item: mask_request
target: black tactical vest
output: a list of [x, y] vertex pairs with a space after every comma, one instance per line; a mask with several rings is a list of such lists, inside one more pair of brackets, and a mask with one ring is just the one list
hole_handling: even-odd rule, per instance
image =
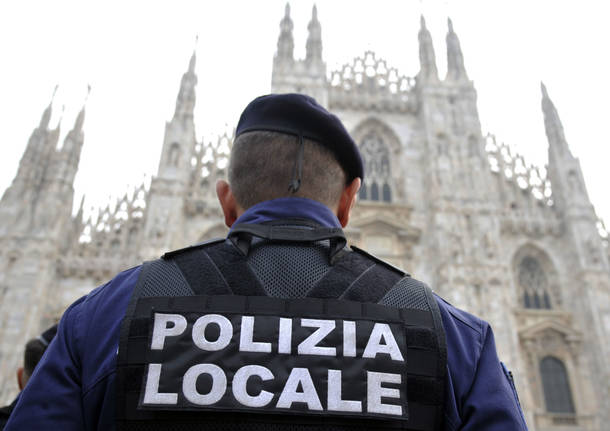
[[[230, 237], [167, 253], [161, 259], [144, 264], [122, 323], [117, 364], [117, 430], [264, 430], [279, 431], [399, 429], [404, 430], [438, 430], [442, 428], [446, 365], [445, 337], [438, 306], [429, 288], [398, 269], [354, 247], [347, 249], [341, 229], [313, 227], [299, 228], [276, 225], [235, 225]], [[299, 297], [271, 297], [247, 260], [252, 246], [262, 238], [265, 244], [278, 245], [273, 261], [278, 265], [296, 245], [309, 248], [323, 243], [330, 263], [313, 286]]]

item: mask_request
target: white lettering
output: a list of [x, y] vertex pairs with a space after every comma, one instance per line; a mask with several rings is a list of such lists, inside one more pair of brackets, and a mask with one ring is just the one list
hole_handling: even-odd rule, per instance
[[[183, 333], [188, 325], [185, 317], [179, 314], [172, 314], [154, 313], [154, 322], [153, 333], [151, 343], [151, 350], [162, 350], [164, 346], [164, 341], [167, 336], [177, 336]], [[174, 325], [168, 328], [168, 323], [172, 323]]]
[[252, 352], [271, 353], [271, 343], [267, 342], [253, 342], [254, 323], [255, 319], [254, 316], [243, 316], [241, 323], [240, 341], [239, 350], [241, 351], [248, 352]]
[[233, 395], [238, 402], [245, 406], [252, 407], [264, 407], [272, 401], [274, 394], [270, 392], [263, 390], [257, 395], [253, 396], [247, 393], [247, 381], [252, 376], [258, 376], [264, 381], [270, 380], [274, 378], [273, 374], [268, 368], [257, 365], [247, 365], [238, 369], [234, 376], [232, 384]]
[[[290, 408], [294, 402], [299, 402], [306, 403], [309, 410], [322, 410], [322, 406], [314, 385], [309, 372], [307, 368], [293, 368], [284, 387], [277, 403], [276, 407], [281, 408]], [[300, 383], [304, 391], [301, 392], [297, 392]]]
[[[223, 370], [219, 367], [213, 364], [198, 364], [189, 368], [185, 374], [183, 380], [183, 391], [185, 398], [193, 404], [202, 405], [210, 405], [216, 403], [222, 398], [226, 391], [227, 385], [227, 379]], [[208, 394], [200, 394], [197, 390], [196, 386], [198, 378], [202, 374], [209, 374], [212, 378], [212, 387]]]
[[298, 345], [298, 355], [311, 355], [332, 356], [336, 356], [336, 347], [321, 347], [316, 345], [320, 342], [335, 328], [335, 320], [311, 319], [301, 319], [301, 326], [319, 328]]
[[278, 345], [278, 353], [285, 354], [291, 354], [292, 336], [292, 319], [288, 318], [280, 318], [279, 334]]
[[396, 388], [386, 388], [382, 387], [382, 383], [388, 383], [401, 384], [401, 374], [381, 373], [367, 371], [367, 412], [402, 416], [402, 406], [399, 405], [385, 404], [380, 401], [382, 397], [400, 399], [400, 391]]
[[343, 321], [343, 357], [356, 357], [356, 325], [354, 321]]
[[328, 369], [328, 411], [362, 412], [362, 405], [361, 401], [345, 400], [341, 400], [342, 392], [342, 375], [340, 370]]
[[[377, 354], [381, 353], [385, 354], [389, 354], [393, 361], [404, 361], [403, 357], [391, 330], [388, 324], [382, 323], [375, 323], [375, 324], [368, 341], [362, 357], [365, 358], [375, 358]], [[380, 344], [382, 339], [384, 340], [384, 344]]]
[[[233, 333], [233, 327], [229, 319], [221, 315], [215, 314], [208, 314], [198, 318], [194, 324], [192, 330], [192, 337], [193, 341], [200, 349], [208, 351], [216, 351], [221, 350], [227, 346], [231, 340]], [[214, 341], [207, 340], [205, 336], [205, 330], [208, 324], [213, 323], [219, 326], [220, 332], [218, 339]]]
[[149, 364], [145, 389], [143, 404], [156, 404], [177, 405], [177, 393], [159, 393], [159, 383], [162, 364], [154, 363]]

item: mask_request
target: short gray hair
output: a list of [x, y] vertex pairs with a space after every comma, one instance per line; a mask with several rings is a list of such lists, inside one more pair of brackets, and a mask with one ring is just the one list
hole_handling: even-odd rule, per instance
[[314, 199], [331, 208], [337, 204], [346, 185], [347, 176], [332, 152], [318, 143], [304, 138], [302, 180], [299, 190], [295, 193], [288, 189], [293, 176], [293, 172], [299, 149], [299, 140], [296, 136], [266, 131], [255, 131], [245, 133], [237, 137], [232, 147], [228, 172], [229, 183], [238, 204], [245, 209], [265, 200], [293, 196]]

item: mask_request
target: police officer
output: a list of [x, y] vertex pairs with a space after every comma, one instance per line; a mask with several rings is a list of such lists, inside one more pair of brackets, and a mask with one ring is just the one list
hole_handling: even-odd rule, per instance
[[288, 94], [262, 96], [249, 103], [238, 122], [229, 168], [229, 182], [219, 181], [216, 188], [227, 226], [231, 227], [228, 237], [167, 253], [160, 259], [126, 271], [71, 305], [62, 317], [56, 341], [21, 397], [7, 429], [234, 430], [335, 430], [368, 429], [443, 430], [523, 430], [527, 428], [511, 381], [497, 357], [493, 334], [489, 324], [446, 303], [421, 282], [356, 247], [347, 247], [341, 227], [346, 226], [363, 177], [363, 162], [355, 144], [339, 120], [306, 95]]

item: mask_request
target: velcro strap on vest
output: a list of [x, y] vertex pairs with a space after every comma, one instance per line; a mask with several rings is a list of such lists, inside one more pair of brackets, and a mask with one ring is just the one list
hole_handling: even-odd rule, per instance
[[[330, 240], [330, 261], [332, 265], [342, 249], [343, 250], [347, 243], [345, 236], [341, 228], [316, 227], [299, 229], [291, 226], [285, 226], [270, 224], [244, 224], [233, 225], [229, 237], [243, 254], [247, 255], [252, 236], [254, 236], [272, 241], [287, 242], [312, 242], [324, 240]], [[245, 241], [239, 240], [245, 237]]]

